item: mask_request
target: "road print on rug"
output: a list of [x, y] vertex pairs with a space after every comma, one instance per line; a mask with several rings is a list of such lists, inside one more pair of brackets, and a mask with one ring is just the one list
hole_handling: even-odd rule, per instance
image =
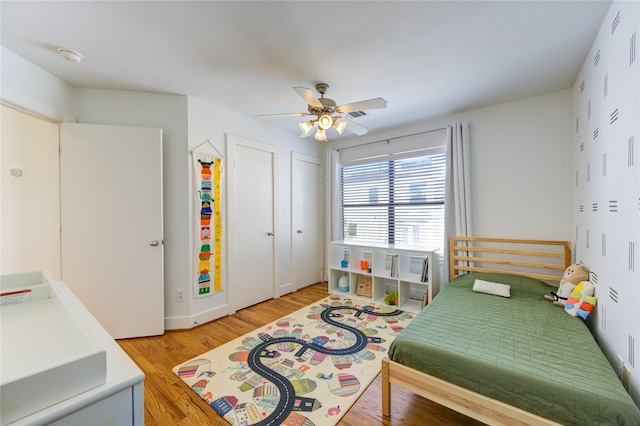
[[361, 300], [333, 295], [177, 366], [172, 369], [184, 382], [232, 425], [335, 425], [380, 372], [381, 362], [395, 336], [413, 319], [413, 315], [390, 306], [378, 305]]

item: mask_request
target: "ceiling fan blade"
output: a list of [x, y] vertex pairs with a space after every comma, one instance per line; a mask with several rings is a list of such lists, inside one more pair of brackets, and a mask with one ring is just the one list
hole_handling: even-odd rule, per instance
[[318, 108], [323, 108], [322, 104], [314, 94], [312, 90], [307, 88], [301, 87], [293, 87], [294, 90], [306, 101], [308, 105]]
[[310, 115], [309, 113], [301, 112], [299, 113], [287, 113], [271, 114], [267, 114], [257, 115], [256, 118], [270, 118], [289, 117], [298, 116], [298, 117]]
[[347, 122], [347, 124], [346, 129], [355, 134], [359, 136], [361, 136], [365, 134], [370, 130], [358, 124], [353, 121], [343, 117], [341, 118]]
[[386, 100], [380, 97], [367, 100], [351, 103], [340, 105], [335, 108], [336, 112], [343, 113], [347, 113], [355, 111], [360, 111], [374, 109], [382, 108], [386, 108], [387, 104]]

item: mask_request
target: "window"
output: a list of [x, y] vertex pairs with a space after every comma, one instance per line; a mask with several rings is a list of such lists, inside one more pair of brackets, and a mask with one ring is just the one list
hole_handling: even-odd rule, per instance
[[441, 246], [443, 241], [445, 180], [445, 153], [441, 150], [429, 155], [347, 165], [341, 167], [341, 184], [344, 236], [345, 240], [359, 240], [412, 245]]

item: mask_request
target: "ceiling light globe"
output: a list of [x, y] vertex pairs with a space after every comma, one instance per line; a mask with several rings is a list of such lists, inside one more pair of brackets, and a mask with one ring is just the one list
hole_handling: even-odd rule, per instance
[[308, 136], [312, 130], [314, 126], [313, 125], [313, 121], [308, 121], [299, 123], [299, 127], [302, 132], [301, 136]]
[[342, 135], [347, 126], [347, 121], [341, 118], [337, 118], [339, 119], [335, 120], [333, 126], [340, 135]]
[[333, 122], [333, 120], [331, 116], [326, 114], [321, 116], [320, 116], [318, 121], [319, 125], [320, 128], [324, 130], [328, 129], [332, 126]]
[[320, 128], [319, 128], [316, 133], [314, 137], [316, 140], [321, 141], [326, 141], [326, 134], [324, 129]]

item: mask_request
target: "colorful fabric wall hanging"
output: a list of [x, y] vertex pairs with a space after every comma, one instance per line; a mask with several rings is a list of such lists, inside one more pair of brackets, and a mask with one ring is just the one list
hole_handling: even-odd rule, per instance
[[212, 143], [207, 141], [192, 151], [193, 157], [194, 183], [194, 222], [196, 226], [194, 235], [195, 247], [195, 262], [194, 298], [202, 297], [222, 291], [222, 211], [221, 207], [222, 193], [223, 158]]

